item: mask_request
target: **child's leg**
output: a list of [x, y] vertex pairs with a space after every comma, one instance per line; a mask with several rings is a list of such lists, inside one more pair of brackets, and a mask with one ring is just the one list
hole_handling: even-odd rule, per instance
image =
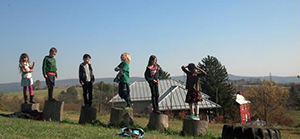
[[194, 115], [194, 112], [193, 103], [189, 103], [190, 109], [191, 116], [192, 115]]
[[27, 98], [28, 100], [27, 95], [27, 86], [23, 86], [23, 93], [24, 99], [24, 103], [27, 103]]
[[33, 89], [31, 84], [30, 86], [28, 86], [30, 94], [30, 103], [35, 103], [35, 101], [33, 99]]
[[88, 102], [87, 97], [87, 89], [88, 91], [87, 86], [88, 86], [86, 82], [82, 87], [83, 89], [83, 94], [84, 102], [84, 106], [87, 106]]
[[33, 96], [33, 88], [31, 84], [29, 87], [28, 85], [30, 96]]
[[195, 107], [195, 115], [199, 115], [199, 108], [197, 103], [194, 103]]
[[91, 81], [89, 84], [88, 82], [89, 86], [88, 88], [89, 100], [89, 104], [92, 105], [93, 94], [92, 93], [93, 89], [93, 85]]
[[27, 86], [23, 86], [23, 95], [26, 96], [27, 94]]

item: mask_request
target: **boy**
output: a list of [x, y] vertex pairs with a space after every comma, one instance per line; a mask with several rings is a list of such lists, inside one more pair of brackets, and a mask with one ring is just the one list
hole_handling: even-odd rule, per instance
[[[92, 67], [90, 63], [89, 64], [91, 57], [89, 54], [85, 54], [83, 57], [83, 63], [80, 64], [79, 69], [79, 81], [82, 86], [83, 90], [84, 106], [92, 106], [92, 97], [93, 85], [95, 78], [94, 76]], [[87, 97], [87, 93], [88, 95], [90, 97]], [[88, 98], [90, 99], [87, 99]]]
[[56, 65], [56, 61], [54, 57], [55, 57], [57, 53], [57, 49], [53, 47], [52, 47], [49, 52], [49, 56], [45, 56], [44, 61], [43, 59], [43, 64], [42, 68], [43, 72], [43, 75], [46, 81], [46, 84], [48, 88], [48, 100], [51, 101], [56, 101], [53, 97], [53, 91], [55, 84], [55, 78], [58, 78], [57, 70]]

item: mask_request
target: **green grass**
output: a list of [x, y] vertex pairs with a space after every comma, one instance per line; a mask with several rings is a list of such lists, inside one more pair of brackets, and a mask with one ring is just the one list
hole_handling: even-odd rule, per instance
[[[34, 96], [40, 99], [42, 99], [47, 96], [48, 96], [48, 91], [47, 89], [44, 89], [40, 90], [33, 90], [33, 92]], [[55, 87], [54, 90], [54, 96], [60, 95], [59, 94], [63, 91], [65, 91], [69, 88], [67, 87]], [[14, 93], [10, 93], [4, 94], [4, 96], [11, 97], [17, 96], [18, 97], [23, 97], [23, 92], [12, 92]], [[76, 87], [76, 88], [78, 92], [78, 96], [81, 97], [82, 95], [82, 88], [80, 87]]]
[[287, 118], [293, 119], [294, 123], [293, 124], [294, 127], [300, 127], [300, 111], [292, 110], [290, 110], [286, 112], [285, 115]]
[[[69, 139], [78, 138], [121, 138], [115, 134], [121, 132], [121, 128], [115, 127], [107, 127], [109, 120], [109, 114], [102, 114], [98, 115], [99, 122], [93, 125], [92, 124], [82, 125], [77, 124], [79, 116], [78, 112], [72, 113], [66, 112], [64, 114], [64, 118], [63, 122], [58, 122], [38, 121], [22, 119], [0, 117], [0, 138], [71, 138]], [[182, 125], [182, 121], [178, 120], [171, 120], [169, 123], [169, 127], [168, 131], [163, 132], [157, 131], [149, 131], [145, 128], [146, 132], [145, 138], [150, 138], [154, 139], [158, 138], [171, 139], [195, 138], [191, 136], [186, 136], [184, 137], [179, 135]], [[146, 127], [148, 120], [147, 118], [134, 118], [135, 124], [138, 127]], [[209, 128], [208, 134], [204, 138], [220, 138], [222, 135], [213, 135]], [[217, 130], [222, 130], [221, 128]]]
[[[79, 114], [81, 113], [72, 111], [70, 112], [64, 112], [63, 116], [64, 118], [62, 122], [37, 121], [24, 119], [0, 117], [0, 138], [65, 138], [71, 138], [69, 139], [78, 138], [121, 138], [115, 135], [121, 131], [121, 127], [107, 127], [110, 117], [109, 113], [99, 114], [98, 112], [97, 121], [95, 124], [78, 125]], [[184, 137], [179, 134], [182, 128], [182, 120], [174, 119], [169, 121], [169, 128], [166, 132], [156, 131], [150, 131], [146, 128], [148, 121], [148, 117], [142, 116], [144, 117], [134, 117], [135, 127], [139, 127], [143, 128], [146, 132], [145, 138], [158, 139], [156, 138], [172, 139], [195, 138], [191, 136], [186, 136]], [[207, 135], [200, 138], [209, 139], [216, 139], [221, 138], [223, 124], [209, 124], [208, 129]], [[281, 131], [283, 139], [295, 139], [300, 138], [300, 128], [288, 127], [276, 127]]]

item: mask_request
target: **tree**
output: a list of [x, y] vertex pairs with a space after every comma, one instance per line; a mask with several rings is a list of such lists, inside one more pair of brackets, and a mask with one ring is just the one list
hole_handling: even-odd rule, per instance
[[162, 78], [160, 79], [172, 79], [170, 77], [170, 73], [166, 72], [167, 71], [162, 70]]
[[5, 104], [4, 101], [6, 98], [5, 98], [3, 93], [0, 93], [0, 111], [4, 111], [8, 109], [7, 108], [4, 104]]
[[33, 85], [33, 90], [41, 89], [40, 88], [41, 82], [39, 81], [41, 80], [36, 80], [36, 81]]
[[69, 87], [66, 92], [64, 91], [61, 92], [58, 96], [58, 100], [60, 101], [64, 101], [66, 103], [79, 103], [78, 96], [78, 92], [74, 86], [70, 87]]
[[291, 86], [289, 90], [289, 95], [288, 104], [287, 102], [288, 107], [296, 108], [296, 109], [298, 108], [299, 110], [300, 106], [300, 85], [291, 84]]
[[231, 116], [229, 117], [233, 119], [237, 117], [235, 116], [233, 112], [235, 108], [233, 104], [234, 104], [235, 100], [234, 96], [236, 91], [234, 85], [230, 83], [229, 84], [228, 75], [226, 68], [219, 62], [217, 58], [212, 56], [208, 56], [208, 57], [202, 59], [202, 64], [200, 61], [197, 66], [207, 72], [207, 75], [201, 78], [200, 79], [202, 88], [202, 92], [203, 92], [209, 95], [211, 100], [215, 102], [216, 102], [222, 106], [220, 113], [222, 115], [226, 117], [227, 116]]
[[265, 123], [272, 122], [276, 122], [272, 120], [277, 116], [282, 116], [284, 113], [286, 109], [286, 105], [289, 95], [288, 90], [282, 88], [277, 84], [271, 81], [266, 81], [260, 86], [252, 87], [250, 91], [246, 91], [244, 95], [246, 99], [247, 99], [252, 102], [251, 103], [252, 112], [256, 113], [259, 119], [263, 119], [267, 122]]

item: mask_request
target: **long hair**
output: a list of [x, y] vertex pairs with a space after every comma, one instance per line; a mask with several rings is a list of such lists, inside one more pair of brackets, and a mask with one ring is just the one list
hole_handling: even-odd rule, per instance
[[122, 53], [121, 55], [121, 59], [123, 62], [127, 62], [130, 63], [131, 59], [131, 57], [129, 53]]
[[148, 64], [148, 68], [150, 66], [155, 66], [156, 69], [157, 67], [157, 63], [154, 63], [154, 60], [158, 58], [154, 55], [151, 55], [149, 58]]
[[22, 67], [24, 67], [24, 61], [25, 63], [24, 58], [28, 58], [27, 64], [28, 63], [30, 63], [29, 57], [26, 53], [22, 53], [20, 56], [19, 63], [21, 66], [19, 66], [20, 70], [21, 71], [22, 71]]

